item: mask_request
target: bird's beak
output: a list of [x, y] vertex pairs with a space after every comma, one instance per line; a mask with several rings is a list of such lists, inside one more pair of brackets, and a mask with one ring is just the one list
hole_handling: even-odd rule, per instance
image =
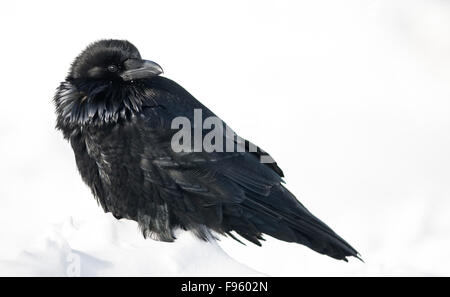
[[120, 75], [124, 81], [128, 81], [140, 79], [145, 78], [150, 78], [162, 74], [163, 70], [160, 65], [152, 61], [146, 60], [134, 59], [130, 59], [124, 62], [127, 70], [121, 73]]

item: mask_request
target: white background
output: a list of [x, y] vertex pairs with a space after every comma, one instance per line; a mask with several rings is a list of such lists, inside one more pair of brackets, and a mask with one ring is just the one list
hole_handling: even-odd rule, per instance
[[[0, 275], [66, 275], [71, 253], [81, 257], [81, 275], [237, 275], [262, 273], [268, 275], [449, 275], [450, 257], [450, 95], [450, 3], [442, 1], [177, 1], [30, 1], [0, 2], [1, 57], [0, 140]], [[319, 255], [301, 246], [269, 239], [262, 248], [251, 245], [243, 246], [225, 237], [218, 245], [198, 242], [188, 234], [181, 234], [178, 242], [170, 244], [141, 240], [134, 222], [117, 221], [102, 212], [77, 173], [71, 148], [54, 129], [55, 119], [52, 97], [59, 82], [63, 80], [74, 57], [89, 43], [102, 38], [127, 39], [136, 45], [144, 58], [156, 61], [164, 68], [166, 76], [178, 82], [230, 125], [236, 132], [270, 152], [284, 171], [288, 188], [314, 213], [359, 250], [367, 264], [354, 260], [347, 263]]]

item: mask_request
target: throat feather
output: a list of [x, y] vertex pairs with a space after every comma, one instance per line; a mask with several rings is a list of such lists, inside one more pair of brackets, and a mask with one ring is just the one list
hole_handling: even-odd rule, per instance
[[134, 114], [139, 113], [146, 102], [151, 100], [145, 87], [134, 85], [131, 87], [115, 87], [110, 84], [95, 85], [81, 84], [76, 86], [72, 83], [67, 81], [62, 83], [57, 90], [54, 100], [59, 123], [67, 125], [77, 125], [81, 126], [88, 125], [102, 125], [115, 123], [119, 121], [128, 119]]

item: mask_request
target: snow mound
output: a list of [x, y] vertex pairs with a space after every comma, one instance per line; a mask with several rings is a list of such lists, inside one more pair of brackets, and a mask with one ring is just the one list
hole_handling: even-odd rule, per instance
[[16, 256], [7, 260], [0, 260], [0, 275], [31, 276], [221, 276], [225, 275], [242, 276], [261, 276], [261, 274], [233, 260], [214, 242], [209, 243], [198, 240], [189, 232], [180, 231], [176, 233], [177, 239], [175, 243], [160, 242], [149, 239], [145, 240], [139, 232], [135, 222], [126, 220], [116, 220], [110, 213], [96, 218], [78, 222], [71, 218], [60, 224], [54, 225], [50, 228], [25, 250], [20, 251]]

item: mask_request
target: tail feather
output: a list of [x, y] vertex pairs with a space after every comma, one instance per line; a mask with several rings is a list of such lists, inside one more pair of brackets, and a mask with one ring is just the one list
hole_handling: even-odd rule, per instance
[[[361, 260], [357, 251], [323, 222], [310, 213], [291, 193], [281, 185], [273, 187], [269, 196], [252, 195], [243, 203], [247, 225], [243, 225], [241, 220], [241, 226], [234, 226], [234, 230], [246, 239], [259, 245], [258, 237], [263, 233], [284, 241], [291, 242], [295, 242], [306, 246], [321, 254], [327, 255], [333, 258], [347, 261], [347, 257], [352, 256]], [[247, 228], [248, 224], [253, 227]]]

